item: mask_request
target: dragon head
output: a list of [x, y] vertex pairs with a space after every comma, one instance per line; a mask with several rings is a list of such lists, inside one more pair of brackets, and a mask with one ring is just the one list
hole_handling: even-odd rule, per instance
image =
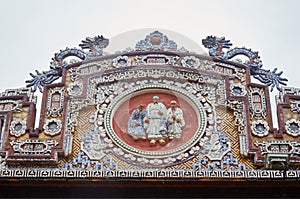
[[231, 48], [229, 47], [233, 44], [229, 42], [231, 41], [229, 40], [225, 40], [225, 37], [217, 38], [219, 37], [213, 36], [208, 36], [204, 39], [202, 39], [202, 43], [204, 46], [204, 47], [209, 49], [214, 48]]
[[83, 40], [81, 44], [79, 46], [83, 49], [91, 49], [89, 50], [96, 49], [102, 49], [107, 47], [109, 43], [109, 40], [103, 37], [103, 35], [99, 36], [99, 35], [92, 38], [88, 37], [87, 36], [86, 40]]

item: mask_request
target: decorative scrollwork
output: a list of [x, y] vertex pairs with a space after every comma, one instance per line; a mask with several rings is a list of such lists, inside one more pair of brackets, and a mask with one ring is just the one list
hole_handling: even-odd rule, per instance
[[57, 146], [59, 143], [58, 141], [54, 140], [42, 140], [30, 139], [26, 139], [24, 140], [14, 140], [10, 142], [10, 145], [13, 146], [14, 151], [16, 154], [20, 154], [25, 155], [25, 154], [30, 155], [50, 155], [53, 147]]

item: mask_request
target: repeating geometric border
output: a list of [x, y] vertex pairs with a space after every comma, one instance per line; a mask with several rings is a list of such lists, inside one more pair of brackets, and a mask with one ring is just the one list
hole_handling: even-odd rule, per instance
[[107, 180], [111, 177], [113, 181], [117, 178], [122, 179], [131, 178], [135, 178], [139, 179], [144, 178], [148, 179], [151, 178], [159, 179], [172, 178], [184, 181], [186, 178], [193, 179], [202, 179], [208, 180], [207, 178], [215, 179], [219, 178], [244, 179], [265, 179], [294, 179], [300, 177], [300, 170], [256, 170], [234, 171], [204, 171], [182, 170], [164, 170], [166, 169], [158, 170], [135, 170], [131, 169], [123, 170], [107, 170], [109, 171], [97, 170], [93, 171], [89, 170], [60, 170], [56, 169], [50, 170], [33, 169], [19, 170], [15, 170], [0, 170], [0, 180], [4, 178], [62, 178], [66, 179], [71, 178], [78, 178], [76, 179], [85, 178], [102, 178]]

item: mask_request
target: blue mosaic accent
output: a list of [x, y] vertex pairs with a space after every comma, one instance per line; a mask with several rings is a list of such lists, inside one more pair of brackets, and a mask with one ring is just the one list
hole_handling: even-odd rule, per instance
[[66, 163], [64, 169], [71, 170], [90, 170], [94, 171], [99, 170], [105, 171], [118, 170], [118, 164], [114, 161], [112, 157], [108, 156], [104, 157], [102, 161], [103, 162], [97, 161], [93, 161], [89, 160], [88, 156], [83, 153], [84, 152], [79, 152], [77, 157], [74, 158], [72, 162], [73, 163]]
[[[97, 133], [97, 127], [93, 127], [91, 131], [92, 132], [87, 133], [86, 135], [82, 137], [82, 142], [84, 143], [88, 142], [89, 143], [91, 141], [92, 137], [93, 134]], [[88, 145], [83, 145], [83, 149], [88, 152], [91, 150], [90, 147], [90, 145], [86, 144]]]
[[205, 157], [201, 157], [192, 165], [192, 169], [195, 171], [201, 171], [199, 172], [208, 171], [233, 171], [231, 170], [238, 171], [243, 171], [247, 170], [245, 164], [240, 164], [236, 158], [234, 158], [232, 153], [230, 152], [226, 156], [225, 155], [221, 161], [211, 161], [211, 162]]

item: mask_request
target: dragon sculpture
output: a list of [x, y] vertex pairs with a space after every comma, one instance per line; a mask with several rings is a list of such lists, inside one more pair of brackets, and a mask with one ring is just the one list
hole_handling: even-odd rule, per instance
[[[229, 60], [238, 55], [243, 55], [249, 58], [249, 60], [243, 63], [245, 65], [250, 68], [250, 73], [252, 76], [268, 86], [271, 86], [271, 91], [276, 87], [279, 91], [283, 91], [280, 85], [288, 85], [284, 82], [289, 80], [281, 77], [282, 71], [276, 73], [277, 69], [276, 67], [272, 72], [269, 70], [262, 69], [262, 62], [258, 56], [258, 52], [254, 52], [250, 49], [244, 48], [245, 47], [239, 48], [238, 47], [231, 49], [229, 47], [233, 45], [230, 42], [230, 40], [227, 40], [223, 37], [219, 38], [214, 36], [208, 36], [201, 41], [204, 47], [209, 49], [209, 55], [217, 58], [221, 60]], [[230, 49], [226, 52], [223, 52], [223, 48]]]
[[99, 35], [93, 38], [87, 37], [85, 41], [84, 39], [81, 44], [78, 45], [83, 49], [89, 49], [89, 52], [88, 57], [99, 56], [103, 54], [103, 49], [107, 47], [109, 44], [109, 40], [103, 37], [103, 35], [99, 36]]
[[[55, 53], [54, 57], [50, 63], [50, 71], [45, 71], [39, 72], [41, 71], [36, 70], [36, 74], [29, 73], [32, 79], [26, 81], [28, 87], [32, 87], [32, 92], [34, 92], [38, 89], [42, 92], [45, 85], [51, 84], [56, 80], [60, 78], [62, 75], [63, 68], [69, 64], [64, 60], [68, 57], [73, 56], [79, 58], [80, 60], [84, 60], [88, 58], [93, 58], [91, 57], [102, 55], [103, 53], [103, 48], [108, 47], [109, 40], [104, 38], [101, 34], [101, 36], [97, 36], [93, 38], [87, 37], [79, 46], [83, 49], [72, 48], [71, 49], [67, 48], [65, 50], [61, 50], [59, 53]], [[83, 52], [84, 49], [89, 49], [89, 52]]]

